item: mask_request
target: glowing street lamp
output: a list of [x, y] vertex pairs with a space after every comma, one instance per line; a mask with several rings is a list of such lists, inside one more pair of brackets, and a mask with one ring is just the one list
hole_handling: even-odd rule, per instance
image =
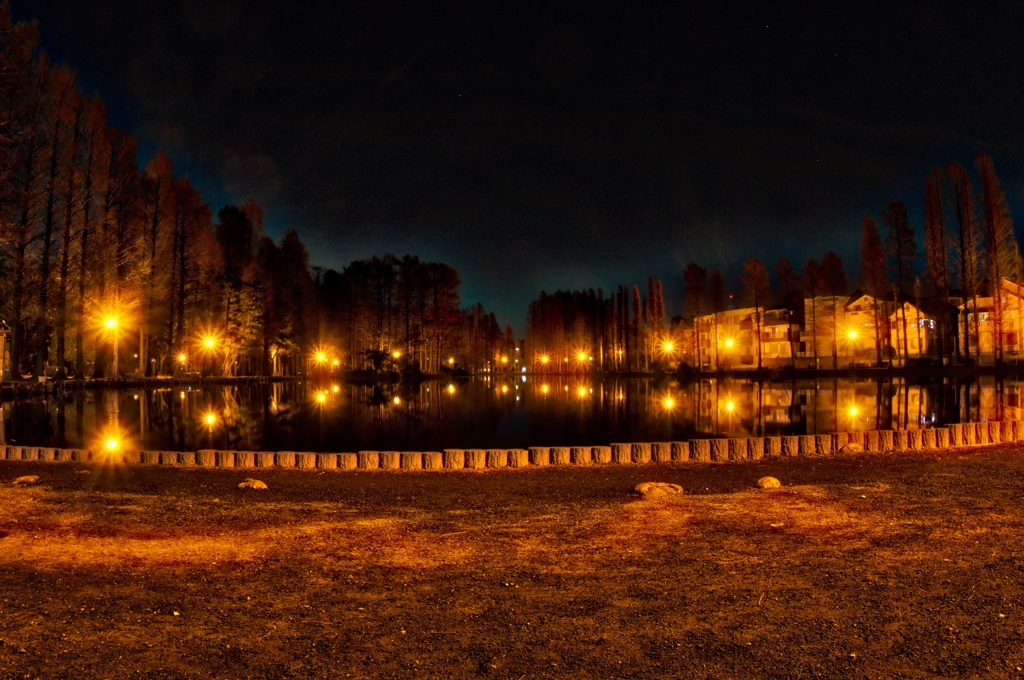
[[202, 418], [203, 423], [208, 429], [212, 429], [217, 423], [217, 418], [216, 414], [212, 411], [207, 411]]
[[392, 352], [392, 357], [396, 360], [400, 359], [402, 355], [402, 351], [396, 350]]

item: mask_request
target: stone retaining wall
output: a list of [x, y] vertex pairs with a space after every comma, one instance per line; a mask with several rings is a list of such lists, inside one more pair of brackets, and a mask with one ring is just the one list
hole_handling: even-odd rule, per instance
[[[567, 466], [757, 460], [785, 456], [827, 456], [839, 453], [923, 451], [1024, 441], [1024, 421], [989, 422], [956, 424], [947, 427], [905, 431], [876, 431], [810, 435], [704, 439], [669, 442], [616, 443], [609, 446], [577, 447], [532, 447], [528, 449], [446, 449], [441, 452], [362, 451], [355, 453], [268, 452], [201, 450], [195, 452], [145, 451], [121, 452], [119, 461], [124, 464], [213, 467], [243, 469], [274, 467], [325, 470], [443, 470], [513, 468], [540, 466]], [[107, 463], [112, 457], [107, 452], [9, 445], [0, 447], [0, 460]]]

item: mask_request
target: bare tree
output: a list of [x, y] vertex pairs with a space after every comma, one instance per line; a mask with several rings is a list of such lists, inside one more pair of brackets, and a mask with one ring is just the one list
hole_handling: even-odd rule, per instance
[[889, 201], [886, 208], [882, 213], [882, 222], [887, 228], [886, 249], [894, 275], [894, 302], [900, 311], [903, 341], [903, 356], [906, 357], [908, 352], [907, 323], [905, 308], [898, 298], [906, 295], [913, 279], [914, 263], [919, 255], [914, 241], [913, 230], [909, 223], [906, 207], [902, 201]]
[[933, 295], [941, 304], [937, 305], [939, 329], [938, 338], [938, 352], [940, 359], [944, 359], [951, 350], [947, 343], [950, 333], [948, 316], [945, 311], [949, 294], [951, 274], [949, 263], [953, 240], [943, 215], [942, 197], [944, 190], [945, 179], [940, 170], [935, 169], [926, 181], [924, 207], [925, 233], [924, 245], [929, 285]]
[[[1006, 335], [1004, 302], [1002, 292], [1004, 277], [1015, 280], [1019, 277], [1020, 259], [1019, 248], [1014, 233], [1009, 207], [991, 158], [986, 154], [982, 153], [977, 156], [976, 163], [981, 185], [982, 225], [986, 243], [988, 271], [993, 302], [994, 348], [997, 362], [1003, 360]], [[1018, 344], [1019, 339], [1015, 339], [1014, 345]]]
[[762, 353], [762, 345], [763, 309], [769, 303], [770, 287], [769, 277], [767, 269], [762, 261], [756, 258], [752, 258], [743, 263], [743, 285], [749, 302], [754, 306], [755, 314], [756, 345], [757, 351], [757, 369], [763, 368]]
[[[863, 284], [866, 291], [873, 298], [873, 321], [875, 336], [876, 366], [882, 366], [882, 347], [887, 333], [883, 333], [883, 323], [884, 315], [881, 310], [882, 300], [886, 294], [885, 255], [879, 233], [875, 222], [871, 217], [865, 216], [863, 220], [861, 244], [861, 260]], [[889, 328], [886, 321], [884, 328]]]
[[[970, 358], [971, 333], [969, 325], [970, 319], [974, 318], [974, 337], [978, 335], [978, 327], [979, 246], [980, 238], [976, 211], [971, 183], [966, 171], [959, 163], [953, 162], [946, 169], [946, 182], [943, 197], [944, 210], [950, 222], [956, 226], [955, 252], [959, 266], [959, 282], [963, 293], [964, 305], [963, 323], [964, 351], [965, 360]], [[975, 358], [980, 360], [980, 349], [975, 342]]]
[[695, 340], [695, 351], [697, 359], [697, 365], [699, 370], [703, 369], [701, 351], [699, 319], [704, 313], [704, 307], [706, 294], [707, 270], [694, 263], [689, 263], [683, 272], [685, 297], [688, 313], [692, 316]]

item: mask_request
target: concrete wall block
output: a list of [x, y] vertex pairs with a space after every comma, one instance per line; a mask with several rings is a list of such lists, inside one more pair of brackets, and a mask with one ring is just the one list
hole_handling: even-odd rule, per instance
[[236, 463], [236, 456], [234, 451], [227, 451], [217, 450], [215, 456], [215, 463], [217, 467], [235, 467]]
[[528, 456], [530, 464], [536, 466], [546, 466], [550, 464], [550, 447], [530, 447], [528, 450]]
[[849, 433], [845, 432], [834, 433], [832, 437], [832, 452], [840, 452], [849, 442]]
[[348, 452], [338, 454], [338, 468], [342, 470], [352, 470], [358, 468], [358, 456], [356, 453]]
[[380, 468], [380, 453], [376, 451], [361, 451], [357, 453], [357, 465], [358, 469], [367, 469], [371, 470]]
[[747, 440], [748, 444], [747, 451], [747, 458], [753, 460], [759, 460], [764, 457], [765, 449], [765, 438], [761, 437], [752, 437]]
[[515, 468], [520, 468], [528, 466], [530, 462], [529, 457], [529, 451], [522, 449], [508, 450], [508, 456], [509, 466]]
[[1011, 441], [1016, 442], [1021, 441], [1022, 437], [1022, 433], [1024, 433], [1024, 427], [1022, 427], [1021, 421], [1010, 421], [1011, 431]]
[[960, 424], [952, 424], [947, 427], [948, 433], [948, 438], [949, 446], [954, 447], [958, 447], [963, 445], [963, 426]]
[[394, 451], [387, 451], [379, 453], [379, 467], [382, 469], [386, 469], [391, 470], [400, 469], [400, 452]]
[[17, 450], [16, 447], [10, 446], [4, 446], [0, 448], [0, 453], [2, 458], [6, 460], [11, 460], [20, 459], [20, 450]]
[[590, 447], [572, 447], [570, 450], [570, 462], [574, 465], [589, 465], [592, 461]]
[[627, 464], [632, 462], [632, 444], [616, 443], [612, 443], [611, 448], [612, 462], [618, 464]]
[[570, 447], [550, 447], [550, 464], [555, 465], [570, 465]]
[[651, 443], [652, 460], [655, 462], [668, 462], [672, 460], [672, 444], [668, 442]]
[[905, 451], [909, 450], [909, 436], [907, 430], [898, 430], [893, 432], [893, 444], [892, 449], [896, 451]]
[[609, 446], [594, 446], [591, 448], [592, 460], [598, 464], [607, 464], [612, 462], [612, 448]]
[[765, 437], [765, 457], [778, 457], [782, 455], [783, 440], [781, 436]]
[[712, 460], [711, 440], [705, 439], [691, 440], [691, 459], [700, 462], [707, 462]]
[[950, 447], [950, 429], [946, 426], [941, 428], [934, 428], [935, 438], [935, 448], [940, 449], [945, 449]]
[[832, 447], [834, 438], [832, 434], [815, 435], [815, 454], [824, 456], [831, 455], [834, 451]]
[[960, 438], [957, 446], [973, 446], [976, 442], [976, 428], [974, 423], [963, 423], [959, 424], [960, 432]]
[[798, 443], [798, 454], [804, 456], [812, 456], [816, 454], [816, 439], [815, 435], [800, 435]]
[[68, 462], [72, 460], [72, 454], [71, 450], [67, 449], [57, 449], [55, 460], [62, 462]]
[[923, 431], [918, 429], [919, 430], [911, 430], [907, 431], [907, 449], [913, 451], [918, 451], [923, 449]]
[[400, 455], [400, 468], [406, 470], [419, 470], [423, 469], [423, 454], [420, 452], [402, 452]]
[[194, 451], [178, 451], [178, 465], [182, 465], [189, 467], [196, 464], [196, 455]]
[[647, 443], [633, 443], [631, 446], [631, 460], [633, 463], [642, 464], [650, 463], [652, 454], [651, 444]]
[[998, 444], [1003, 442], [1002, 433], [1002, 423], [998, 421], [990, 421], [988, 424], [989, 443], [994, 444]]
[[1012, 421], [1001, 421], [1000, 428], [1001, 442], [1013, 442]]
[[487, 450], [486, 461], [486, 467], [491, 468], [503, 468], [508, 466], [509, 458], [509, 454], [508, 450], [500, 449]]
[[866, 450], [866, 433], [862, 431], [852, 431], [847, 433], [846, 433], [848, 438], [847, 443], [854, 443], [860, 446]]
[[937, 448], [936, 439], [936, 429], [926, 429], [921, 431], [921, 448], [925, 450], [932, 450]]
[[781, 456], [797, 456], [800, 452], [800, 437], [791, 435], [792, 436], [785, 436], [781, 437], [782, 443]]
[[38, 448], [34, 447], [22, 447], [21, 452], [21, 459], [27, 461], [33, 461], [38, 460]]
[[146, 465], [155, 465], [160, 464], [160, 460], [161, 452], [157, 451], [140, 451], [140, 463]]
[[465, 451], [465, 467], [471, 469], [482, 469], [486, 467], [486, 451], [481, 449], [471, 449]]
[[295, 455], [296, 464], [295, 466], [302, 469], [315, 469], [316, 465], [316, 454], [311, 452], [297, 452]]
[[730, 438], [728, 441], [728, 460], [741, 460], [746, 459], [748, 443], [746, 438]]
[[443, 454], [440, 452], [423, 452], [423, 465], [424, 469], [433, 470], [443, 469]]
[[865, 433], [865, 439], [864, 450], [870, 452], [880, 452], [882, 444], [879, 431], [869, 431]]
[[316, 456], [316, 466], [318, 469], [329, 470], [336, 470], [338, 467], [338, 455], [333, 453], [318, 453]]
[[235, 467], [238, 468], [249, 469], [255, 467], [255, 452], [249, 451], [237, 451], [235, 454]]
[[460, 449], [445, 449], [443, 452], [443, 465], [444, 469], [463, 469], [465, 466], [465, 451]]
[[160, 451], [158, 457], [160, 465], [169, 466], [178, 465], [178, 452], [170, 451]]
[[884, 452], [895, 450], [895, 443], [894, 432], [890, 430], [879, 431], [879, 436], [880, 450]]
[[269, 451], [254, 451], [252, 455], [252, 460], [253, 466], [260, 468], [267, 468], [274, 467], [274, 462], [275, 454]]
[[216, 462], [216, 450], [200, 450], [196, 452], [196, 464], [203, 467], [214, 467]]
[[729, 444], [729, 440], [724, 438], [710, 439], [711, 453], [711, 460], [716, 461], [723, 461], [728, 459]]
[[986, 445], [990, 444], [988, 424], [986, 423], [975, 423], [975, 445]]
[[691, 459], [692, 453], [690, 441], [679, 441], [677, 442], [671, 442], [671, 461], [676, 462], [689, 462]]
[[275, 453], [275, 466], [285, 468], [293, 468], [297, 466], [297, 454], [293, 451], [281, 451]]
[[39, 460], [47, 462], [54, 462], [56, 459], [55, 454], [57, 453], [55, 448], [44, 447], [39, 449]]

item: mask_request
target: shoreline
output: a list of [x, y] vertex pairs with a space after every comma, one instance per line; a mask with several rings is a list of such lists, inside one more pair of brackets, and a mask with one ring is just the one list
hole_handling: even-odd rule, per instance
[[1024, 441], [1024, 421], [988, 421], [917, 430], [879, 430], [810, 435], [698, 439], [686, 441], [615, 443], [608, 446], [554, 447], [531, 447], [527, 449], [445, 449], [441, 451], [278, 452], [201, 449], [195, 451], [93, 450], [9, 445], [2, 447], [3, 459], [11, 461], [89, 463], [113, 466], [140, 465], [242, 469], [280, 468], [325, 471], [368, 470], [441, 470], [523, 468], [617, 464], [624, 465], [654, 463], [750, 462], [773, 458], [830, 456], [863, 453], [920, 452], [970, 446], [985, 446]]

